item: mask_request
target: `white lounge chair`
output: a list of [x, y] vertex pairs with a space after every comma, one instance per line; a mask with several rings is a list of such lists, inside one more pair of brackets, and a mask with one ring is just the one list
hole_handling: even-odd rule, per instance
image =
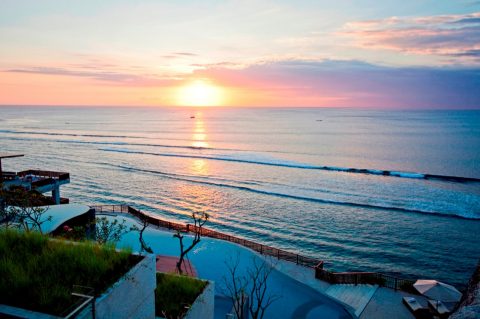
[[421, 305], [415, 297], [403, 297], [403, 302], [410, 311], [414, 314], [415, 318], [423, 318], [427, 319], [433, 318], [433, 317], [428, 308]]

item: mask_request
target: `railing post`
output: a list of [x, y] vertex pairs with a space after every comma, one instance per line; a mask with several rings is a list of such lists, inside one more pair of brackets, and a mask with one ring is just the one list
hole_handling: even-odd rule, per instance
[[297, 253], [296, 258], [296, 263], [298, 266], [299, 262], [299, 256]]
[[394, 285], [394, 290], [397, 291], [397, 279], [395, 276]]

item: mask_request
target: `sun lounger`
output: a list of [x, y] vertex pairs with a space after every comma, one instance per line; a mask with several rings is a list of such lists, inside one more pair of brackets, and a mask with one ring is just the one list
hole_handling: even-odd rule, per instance
[[403, 302], [410, 311], [414, 314], [415, 318], [420, 319], [429, 319], [433, 318], [433, 316], [428, 308], [421, 305], [416, 298], [412, 297], [403, 297]]

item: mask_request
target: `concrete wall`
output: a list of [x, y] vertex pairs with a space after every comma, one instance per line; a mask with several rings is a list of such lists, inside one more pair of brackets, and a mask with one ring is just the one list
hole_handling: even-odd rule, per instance
[[215, 286], [213, 281], [208, 281], [208, 285], [205, 288], [201, 295], [197, 297], [197, 298], [187, 313], [184, 319], [213, 319], [214, 317]]
[[[155, 318], [155, 298], [156, 278], [155, 255], [148, 255], [102, 295], [96, 299], [95, 306], [96, 319], [128, 319], [132, 318], [141, 319], [151, 319]], [[85, 310], [79, 318], [90, 318], [89, 310]]]

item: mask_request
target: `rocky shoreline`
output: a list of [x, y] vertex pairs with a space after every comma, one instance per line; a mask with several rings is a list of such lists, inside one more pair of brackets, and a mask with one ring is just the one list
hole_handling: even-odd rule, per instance
[[475, 271], [470, 280], [466, 291], [463, 297], [459, 307], [455, 313], [450, 316], [450, 319], [480, 319], [480, 261]]

